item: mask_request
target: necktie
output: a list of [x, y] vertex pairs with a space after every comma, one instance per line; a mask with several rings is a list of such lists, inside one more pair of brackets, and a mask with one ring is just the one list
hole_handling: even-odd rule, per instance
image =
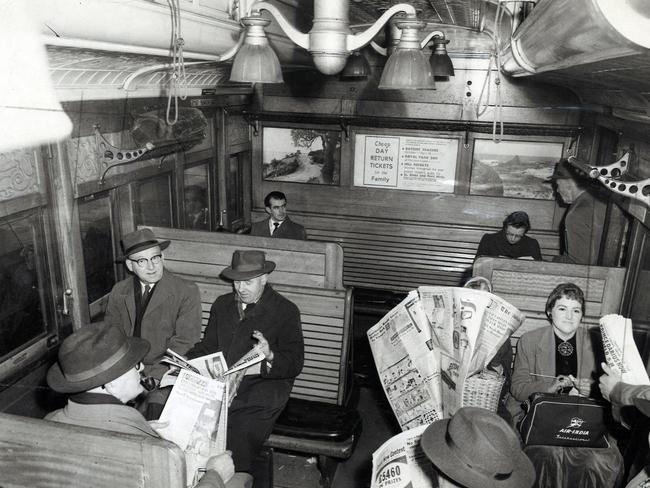
[[273, 231], [271, 235], [274, 235], [280, 225], [278, 222], [274, 222], [273, 225], [274, 227]]
[[142, 297], [142, 301], [144, 304], [148, 298], [151, 292], [151, 287], [148, 283], [145, 287]]

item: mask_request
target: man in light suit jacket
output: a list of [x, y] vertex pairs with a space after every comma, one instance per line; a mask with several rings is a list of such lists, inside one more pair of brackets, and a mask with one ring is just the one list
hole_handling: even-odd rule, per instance
[[264, 198], [265, 209], [270, 218], [252, 224], [251, 235], [265, 237], [283, 238], [290, 239], [306, 240], [307, 236], [303, 226], [290, 220], [287, 215], [286, 208], [287, 200], [284, 193], [277, 191], [272, 191]]
[[199, 291], [197, 285], [185, 280], [164, 269], [164, 259], [162, 251], [169, 246], [170, 241], [158, 241], [150, 229], [140, 229], [125, 235], [122, 241], [123, 255], [127, 269], [134, 275], [115, 284], [109, 295], [105, 318], [107, 323], [121, 327], [128, 336], [140, 337], [147, 340], [151, 345], [151, 349], [144, 358], [145, 374], [159, 380], [169, 367], [159, 362], [168, 347], [183, 356], [196, 343], [200, 340], [201, 326], [201, 307]]

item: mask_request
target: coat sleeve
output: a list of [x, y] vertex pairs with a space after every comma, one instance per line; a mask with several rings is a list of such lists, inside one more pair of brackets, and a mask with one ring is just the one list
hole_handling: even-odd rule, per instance
[[183, 284], [185, 288], [180, 300], [178, 312], [176, 319], [175, 332], [169, 341], [169, 348], [180, 354], [184, 355], [200, 340], [201, 330], [201, 306], [199, 290], [196, 284], [187, 282]]
[[478, 246], [476, 253], [475, 259], [482, 256], [488, 256], [490, 255], [490, 251], [488, 249], [488, 235], [484, 234], [481, 239]]
[[272, 345], [273, 357], [273, 363], [271, 368], [268, 368], [266, 361], [263, 361], [261, 371], [262, 377], [280, 379], [296, 377], [302, 371], [304, 359], [304, 343], [299, 310], [293, 303], [289, 302], [288, 306], [283, 318], [282, 323], [277, 324], [280, 331], [277, 343]]
[[538, 373], [535, 370], [535, 353], [536, 341], [528, 334], [524, 334], [519, 340], [515, 360], [515, 364], [512, 377], [511, 392], [514, 398], [520, 402], [527, 400], [531, 394], [538, 392], [547, 392], [552, 384], [553, 380], [549, 378], [540, 378], [532, 375], [529, 373]]
[[114, 326], [119, 326], [128, 336], [132, 332], [125, 327], [125, 323], [128, 319], [123, 319], [121, 314], [126, 312], [123, 305], [117, 302], [123, 301], [117, 297], [122, 297], [116, 290], [117, 285], [115, 285], [109, 294], [104, 317], [104, 322]]

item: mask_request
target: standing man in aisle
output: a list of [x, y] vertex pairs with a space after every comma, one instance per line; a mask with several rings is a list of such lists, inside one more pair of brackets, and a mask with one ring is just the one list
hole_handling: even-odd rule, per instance
[[267, 359], [257, 364], [257, 370], [247, 372], [228, 411], [227, 448], [232, 451], [236, 471], [251, 472], [253, 463], [264, 442], [270, 435], [276, 420], [286, 405], [295, 377], [302, 371], [304, 356], [304, 345], [299, 311], [296, 305], [275, 291], [267, 283], [268, 275], [275, 267], [275, 263], [266, 260], [263, 251], [234, 251], [231, 265], [221, 273], [227, 279], [233, 281], [234, 291], [217, 298], [211, 308], [209, 320], [204, 339], [187, 353], [188, 357], [193, 358], [222, 351], [229, 367], [257, 344]]
[[265, 210], [270, 217], [262, 221], [254, 222], [251, 229], [251, 235], [264, 237], [285, 238], [290, 239], [307, 240], [306, 232], [303, 226], [290, 220], [286, 212], [287, 200], [285, 194], [278, 191], [272, 191], [264, 198]]

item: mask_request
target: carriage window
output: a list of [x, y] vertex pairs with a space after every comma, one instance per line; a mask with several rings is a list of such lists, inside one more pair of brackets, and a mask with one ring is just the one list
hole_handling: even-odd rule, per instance
[[244, 214], [243, 205], [243, 167], [247, 153], [242, 152], [230, 156], [228, 165], [227, 186], [228, 191], [227, 198], [227, 209], [229, 216], [231, 222], [242, 219]]
[[201, 164], [185, 168], [184, 173], [184, 224], [185, 228], [207, 230], [210, 228], [211, 216], [209, 200], [208, 169], [208, 164]]
[[0, 358], [23, 349], [49, 332], [48, 315], [45, 303], [51, 303], [51, 294], [46, 273], [47, 267], [43, 236], [37, 215], [33, 213], [24, 217], [0, 220]]
[[114, 260], [115, 260], [111, 227], [111, 221], [110, 200], [107, 193], [102, 196], [89, 196], [78, 204], [79, 212], [80, 226], [87, 286], [88, 300], [92, 303], [110, 291], [115, 282]]
[[137, 187], [136, 208], [136, 225], [146, 225], [172, 227], [172, 221], [171, 184], [170, 177], [168, 174], [140, 182]]

